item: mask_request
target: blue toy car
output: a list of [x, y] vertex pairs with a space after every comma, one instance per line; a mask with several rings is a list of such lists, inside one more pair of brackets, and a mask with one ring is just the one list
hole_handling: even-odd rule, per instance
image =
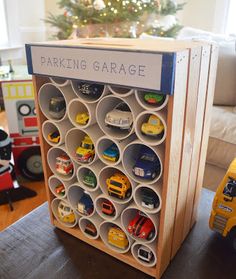
[[119, 150], [116, 144], [113, 143], [113, 144], [106, 149], [104, 151], [102, 155], [104, 159], [114, 162], [117, 162], [119, 159]]
[[157, 156], [150, 148], [146, 147], [142, 147], [140, 150], [138, 158], [136, 161], [135, 165], [133, 167], [133, 174], [138, 177], [140, 177], [146, 179], [155, 179], [155, 178], [160, 172], [160, 162]]
[[81, 198], [78, 203], [78, 211], [82, 214], [86, 216], [91, 215], [94, 210], [94, 207], [93, 202], [89, 195], [85, 193]]

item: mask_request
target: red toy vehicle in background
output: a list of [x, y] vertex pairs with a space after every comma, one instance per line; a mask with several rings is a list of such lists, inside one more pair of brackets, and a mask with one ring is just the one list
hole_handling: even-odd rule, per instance
[[138, 211], [134, 219], [131, 220], [128, 226], [128, 232], [134, 236], [139, 238], [144, 239], [150, 240], [154, 237], [155, 233], [155, 228], [153, 223], [145, 214], [140, 211]]
[[63, 154], [59, 156], [56, 159], [56, 171], [61, 174], [64, 175], [68, 175], [73, 173], [73, 165], [70, 159], [66, 154]]
[[113, 205], [109, 200], [106, 200], [102, 202], [102, 212], [107, 215], [112, 216], [115, 214], [115, 209]]

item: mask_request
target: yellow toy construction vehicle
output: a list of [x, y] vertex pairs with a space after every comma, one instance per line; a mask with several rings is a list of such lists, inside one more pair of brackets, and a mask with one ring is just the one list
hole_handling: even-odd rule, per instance
[[210, 228], [215, 231], [219, 232], [223, 237], [229, 236], [229, 238], [232, 242], [234, 249], [236, 249], [236, 157], [230, 165], [225, 175], [216, 192], [213, 203], [212, 208], [209, 224]]
[[76, 149], [77, 158], [79, 162], [88, 163], [92, 162], [93, 158], [94, 160], [95, 150], [94, 145], [92, 141], [89, 136], [86, 135], [82, 141], [80, 146]]
[[120, 173], [116, 173], [109, 178], [106, 181], [108, 192], [109, 195], [112, 195], [117, 197], [121, 199], [129, 198], [131, 195], [131, 185], [129, 180], [124, 174]]

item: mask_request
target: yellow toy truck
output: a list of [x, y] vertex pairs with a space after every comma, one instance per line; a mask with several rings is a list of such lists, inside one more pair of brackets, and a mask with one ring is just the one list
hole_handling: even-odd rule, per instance
[[129, 243], [125, 233], [118, 227], [111, 227], [108, 232], [108, 243], [109, 243], [114, 246], [120, 249], [126, 249]]
[[129, 198], [131, 195], [131, 185], [129, 180], [124, 174], [120, 173], [116, 173], [109, 178], [106, 181], [108, 192], [108, 194], [119, 198], [122, 199]]
[[209, 224], [210, 228], [215, 231], [219, 232], [224, 237], [228, 236], [232, 243], [235, 250], [236, 248], [236, 157], [230, 165], [225, 175], [216, 192], [213, 203], [212, 208]]
[[77, 156], [77, 160], [80, 162], [85, 163], [91, 163], [94, 158], [95, 154], [95, 150], [94, 145], [92, 141], [89, 136], [86, 135], [82, 141], [80, 145], [77, 149], [76, 152]]

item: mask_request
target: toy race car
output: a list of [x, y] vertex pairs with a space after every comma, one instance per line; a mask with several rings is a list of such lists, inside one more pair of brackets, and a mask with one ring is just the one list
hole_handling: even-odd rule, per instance
[[116, 144], [114, 143], [106, 149], [104, 151], [102, 155], [104, 159], [109, 160], [107, 161], [117, 162], [119, 159], [119, 150]]
[[116, 247], [124, 250], [125, 249], [126, 249], [129, 243], [126, 234], [118, 227], [111, 227], [108, 232], [108, 243]]
[[76, 116], [76, 121], [75, 119], [76, 123], [77, 123], [81, 125], [85, 125], [87, 124], [89, 120], [89, 116], [88, 112], [83, 112], [85, 113], [78, 113]]
[[80, 146], [77, 148], [76, 152], [77, 156], [77, 160], [80, 162], [87, 163], [93, 162], [92, 161], [94, 158], [95, 154], [95, 150], [94, 145], [92, 141], [89, 136], [86, 135], [82, 141]]
[[90, 235], [94, 237], [97, 235], [97, 231], [95, 226], [91, 223], [88, 223], [86, 226], [84, 231], [85, 233]]
[[165, 100], [165, 95], [158, 94], [153, 92], [146, 92], [148, 93], [144, 94], [144, 101], [148, 104], [155, 106], [156, 106], [160, 105], [159, 106], [163, 104]]
[[65, 188], [63, 184], [61, 184], [55, 187], [55, 189], [56, 194], [57, 194], [62, 197], [65, 195]]
[[156, 154], [149, 148], [145, 146], [143, 146], [140, 151], [137, 159], [132, 171], [135, 176], [140, 177], [146, 179], [155, 179], [155, 177], [159, 174], [160, 170], [160, 162]]
[[146, 246], [141, 245], [138, 249], [138, 258], [143, 261], [149, 263], [152, 261], [154, 256], [151, 250]]
[[152, 190], [146, 187], [141, 189], [141, 205], [146, 208], [153, 209], [158, 207], [160, 203], [159, 199], [156, 193]]
[[105, 123], [108, 127], [110, 126], [115, 127], [126, 130], [131, 130], [133, 122], [133, 119], [132, 114], [128, 105], [124, 102], [121, 102], [117, 105], [116, 105], [114, 109], [107, 113], [105, 119]]
[[52, 118], [57, 119], [61, 119], [65, 115], [66, 109], [66, 103], [64, 98], [59, 96], [55, 97], [52, 97], [49, 102], [49, 113]]
[[90, 83], [78, 82], [77, 84], [77, 88], [79, 92], [80, 93], [91, 98], [92, 99], [98, 99], [102, 94], [104, 90], [104, 85], [102, 85], [94, 83], [95, 84]]
[[48, 134], [48, 140], [53, 143], [58, 143], [60, 140], [60, 134], [58, 130], [57, 130], [53, 132]]
[[71, 224], [75, 222], [75, 215], [73, 211], [64, 201], [60, 201], [58, 205], [58, 215], [59, 219], [63, 222], [69, 223]]
[[131, 189], [131, 185], [129, 180], [124, 174], [120, 173], [116, 173], [109, 178], [106, 181], [108, 192], [108, 194], [119, 198], [122, 199], [129, 198], [131, 195], [132, 190]]
[[91, 215], [94, 210], [94, 207], [93, 202], [89, 195], [85, 193], [84, 194], [80, 199], [78, 203], [78, 211], [82, 214], [86, 216], [87, 216]]
[[102, 202], [102, 213], [104, 213], [106, 215], [110, 216], [114, 216], [115, 212], [115, 209], [113, 205], [109, 200], [106, 200]]
[[153, 238], [155, 234], [155, 228], [151, 220], [143, 213], [139, 211], [136, 215], [134, 219], [130, 221], [130, 222], [127, 229], [129, 233], [139, 238], [149, 240], [153, 239]]
[[142, 133], [148, 136], [149, 136], [158, 137], [156, 136], [162, 137], [164, 133], [164, 126], [160, 118], [155, 115], [151, 115], [149, 118], [147, 123], [143, 123], [141, 127], [141, 129]]
[[64, 175], [69, 175], [73, 173], [73, 165], [69, 157], [65, 154], [65, 153], [61, 155], [56, 158], [56, 171], [61, 174]]
[[83, 179], [83, 183], [87, 186], [93, 188], [95, 188], [97, 185], [97, 180], [95, 174], [90, 170], [89, 169], [85, 175], [84, 175]]

